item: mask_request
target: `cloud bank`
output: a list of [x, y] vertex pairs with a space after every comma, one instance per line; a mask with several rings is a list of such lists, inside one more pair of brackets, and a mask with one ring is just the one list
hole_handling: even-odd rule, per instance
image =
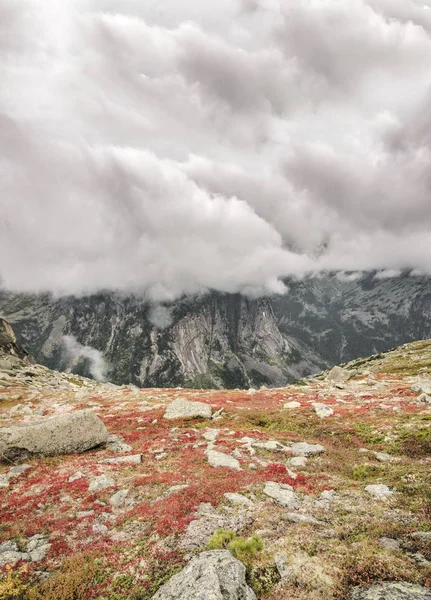
[[274, 0], [167, 0], [162, 3], [133, 0], [0, 0], [0, 277], [6, 290], [82, 294], [107, 289], [146, 294], [154, 302], [172, 300], [185, 293], [197, 293], [210, 289], [255, 295], [284, 292], [283, 278], [330, 269], [351, 271], [416, 269], [431, 274], [431, 0], [307, 0], [285, 3]]
[[70, 371], [83, 359], [88, 360], [88, 367], [91, 375], [95, 380], [103, 382], [107, 381], [107, 376], [109, 369], [109, 367], [105, 360], [102, 352], [90, 346], [85, 346], [79, 343], [73, 335], [67, 335], [62, 338], [63, 347], [69, 366]]

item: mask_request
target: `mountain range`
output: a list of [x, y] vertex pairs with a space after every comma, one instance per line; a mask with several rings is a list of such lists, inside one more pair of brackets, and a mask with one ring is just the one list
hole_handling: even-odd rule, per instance
[[173, 303], [155, 305], [142, 297], [121, 295], [110, 292], [89, 296], [56, 298], [45, 294], [26, 295], [0, 291], [0, 315], [12, 323], [18, 340], [38, 362], [50, 367], [121, 384], [133, 384], [144, 387], [244, 388], [265, 386], [278, 387], [331, 366], [364, 356], [382, 352], [402, 343], [431, 337], [431, 284], [429, 278], [408, 273], [386, 278], [374, 272], [365, 274], [343, 273], [286, 281], [287, 294], [268, 298], [252, 299], [236, 294], [209, 293], [201, 296], [183, 298]]

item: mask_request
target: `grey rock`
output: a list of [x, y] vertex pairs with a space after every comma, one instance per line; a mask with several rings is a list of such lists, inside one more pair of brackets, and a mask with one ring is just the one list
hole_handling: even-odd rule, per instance
[[299, 500], [293, 489], [290, 485], [286, 484], [281, 484], [274, 482], [266, 482], [264, 488], [263, 493], [274, 500], [280, 505], [288, 508], [295, 509], [299, 507]]
[[213, 467], [224, 467], [235, 470], [239, 471], [241, 468], [239, 461], [233, 457], [229, 455], [213, 450], [208, 450], [207, 455], [209, 464]]
[[385, 499], [393, 495], [394, 492], [387, 486], [383, 484], [372, 484], [374, 485], [369, 485], [365, 487], [365, 491], [366, 491], [376, 499]]
[[418, 402], [425, 404], [431, 404], [431, 396], [424, 393], [422, 393], [417, 399]]
[[377, 584], [367, 587], [358, 587], [353, 589], [350, 596], [350, 600], [431, 600], [431, 589], [403, 582], [389, 582], [387, 583]]
[[279, 442], [275, 440], [268, 440], [270, 441], [262, 442], [253, 442], [252, 445], [255, 448], [262, 449], [270, 451], [283, 452], [288, 452], [289, 450], [290, 449]]
[[115, 480], [110, 477], [103, 474], [92, 479], [88, 489], [89, 492], [93, 492], [100, 491], [107, 488], [115, 486]]
[[396, 539], [384, 537], [379, 538], [379, 545], [384, 549], [392, 551], [397, 552], [401, 550], [400, 543]]
[[27, 552], [31, 561], [34, 562], [39, 562], [44, 559], [51, 545], [48, 541], [42, 534], [37, 534], [29, 538], [27, 545]]
[[68, 482], [70, 483], [80, 479], [84, 477], [86, 475], [80, 471], [77, 472], [68, 478]]
[[138, 455], [132, 455], [113, 458], [104, 459], [100, 461], [98, 462], [100, 463], [111, 464], [139, 464], [142, 462], [142, 458], [141, 454], [136, 454]]
[[151, 600], [255, 600], [256, 596], [248, 586], [245, 578], [246, 570], [243, 564], [232, 556], [228, 550], [213, 550], [196, 555], [181, 572], [174, 576], [158, 590]]
[[355, 376], [357, 372], [352, 370], [348, 370], [338, 366], [334, 366], [329, 372], [326, 377], [326, 380], [330, 382], [343, 383], [347, 381], [351, 378]]
[[208, 428], [203, 434], [204, 439], [208, 441], [209, 442], [214, 442], [217, 438], [220, 432], [220, 430], [218, 429], [212, 429]]
[[324, 446], [317, 444], [310, 444], [306, 442], [298, 442], [290, 445], [290, 450], [293, 456], [299, 456], [306, 457], [320, 454], [324, 452], [325, 450]]
[[431, 395], [431, 381], [429, 380], [424, 380], [414, 384], [411, 388], [413, 392], [429, 395]]
[[252, 507], [253, 503], [250, 499], [243, 495], [238, 493], [225, 493], [224, 496], [228, 501], [235, 505], [241, 505], [247, 507]]
[[313, 408], [319, 418], [326, 418], [334, 414], [334, 410], [330, 407], [324, 404], [318, 403], [313, 403]]
[[387, 462], [392, 462], [396, 461], [396, 458], [386, 453], [382, 452], [374, 452], [374, 455], [377, 460], [384, 463]]
[[0, 428], [0, 457], [4, 460], [19, 461], [32, 456], [49, 456], [72, 453], [80, 453], [106, 443], [108, 437], [108, 433], [102, 421], [91, 410], [84, 410], [65, 414], [39, 422]]
[[120, 453], [131, 452], [133, 448], [129, 445], [124, 442], [121, 436], [114, 434], [108, 435], [107, 444], [108, 449], [114, 452]]
[[92, 526], [92, 530], [94, 533], [101, 534], [103, 535], [108, 533], [109, 531], [108, 527], [105, 525], [101, 523], [96, 523]]
[[182, 399], [177, 399], [172, 402], [168, 406], [164, 416], [165, 419], [183, 419], [198, 418], [198, 417], [210, 419], [212, 415], [212, 410], [211, 405], [200, 402], [192, 402]]
[[113, 495], [110, 497], [109, 502], [112, 506], [116, 507], [120, 507], [124, 505], [127, 496], [129, 491], [128, 489], [121, 489]]
[[282, 518], [285, 521], [296, 523], [301, 523], [317, 525], [326, 525], [323, 522], [318, 520], [311, 516], [298, 513], [288, 513], [282, 516]]
[[295, 467], [303, 467], [305, 466], [307, 462], [307, 458], [304, 456], [296, 456], [288, 460], [289, 465]]
[[291, 401], [286, 403], [282, 406], [286, 409], [295, 409], [300, 407], [301, 406], [300, 402], [295, 401]]

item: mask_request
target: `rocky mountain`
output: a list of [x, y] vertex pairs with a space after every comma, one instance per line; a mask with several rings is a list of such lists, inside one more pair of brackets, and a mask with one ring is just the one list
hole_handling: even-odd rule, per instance
[[197, 298], [185, 298], [171, 305], [154, 307], [141, 298], [108, 294], [79, 298], [71, 297], [54, 299], [48, 296], [19, 296], [3, 293], [0, 297], [0, 313], [12, 323], [19, 338], [37, 360], [49, 367], [103, 379], [105, 375], [116, 384], [131, 383], [141, 386], [170, 387], [174, 386], [230, 388], [244, 388], [263, 385], [280, 385], [316, 371], [325, 364], [311, 350], [293, 338], [282, 334], [278, 328], [269, 299], [251, 300], [239, 295], [213, 294]]
[[334, 274], [287, 281], [288, 292], [283, 296], [254, 300], [237, 295], [213, 293], [200, 297], [184, 298], [172, 304], [153, 306], [142, 298], [105, 294], [83, 297], [53, 298], [47, 295], [31, 296], [15, 295], [0, 292], [0, 314], [12, 323], [21, 342], [39, 362], [50, 367], [121, 384], [133, 383], [139, 386], [218, 388], [242, 388], [283, 385], [333, 365], [386, 350], [405, 342], [431, 337], [431, 279], [408, 274], [387, 278], [370, 274]]
[[282, 388], [251, 390], [142, 389], [99, 382], [68, 373], [60, 373], [19, 358], [5, 370], [0, 364], [0, 600], [283, 600], [424, 600], [430, 597], [431, 567], [430, 513], [431, 393], [431, 340], [406, 344], [390, 352], [355, 361]]

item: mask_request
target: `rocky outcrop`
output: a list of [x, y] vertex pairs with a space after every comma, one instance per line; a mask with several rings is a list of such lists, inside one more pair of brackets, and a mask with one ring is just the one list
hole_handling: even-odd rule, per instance
[[0, 318], [0, 370], [8, 371], [20, 366], [24, 360], [28, 364], [34, 363], [28, 354], [17, 342], [16, 337], [11, 325], [4, 319]]
[[183, 571], [174, 576], [153, 596], [152, 600], [255, 600], [256, 596], [248, 586], [245, 579], [246, 570], [243, 564], [232, 556], [228, 550], [215, 550], [202, 553], [192, 559]]
[[350, 600], [431, 600], [431, 589], [403, 582], [389, 582], [387, 583], [378, 584], [365, 588], [355, 588], [350, 595]]
[[108, 437], [108, 433], [102, 421], [90, 409], [71, 413], [67, 413], [53, 418], [38, 422], [0, 428], [0, 459], [10, 461], [21, 461], [33, 456], [52, 456], [61, 454], [80, 453], [106, 443]]

